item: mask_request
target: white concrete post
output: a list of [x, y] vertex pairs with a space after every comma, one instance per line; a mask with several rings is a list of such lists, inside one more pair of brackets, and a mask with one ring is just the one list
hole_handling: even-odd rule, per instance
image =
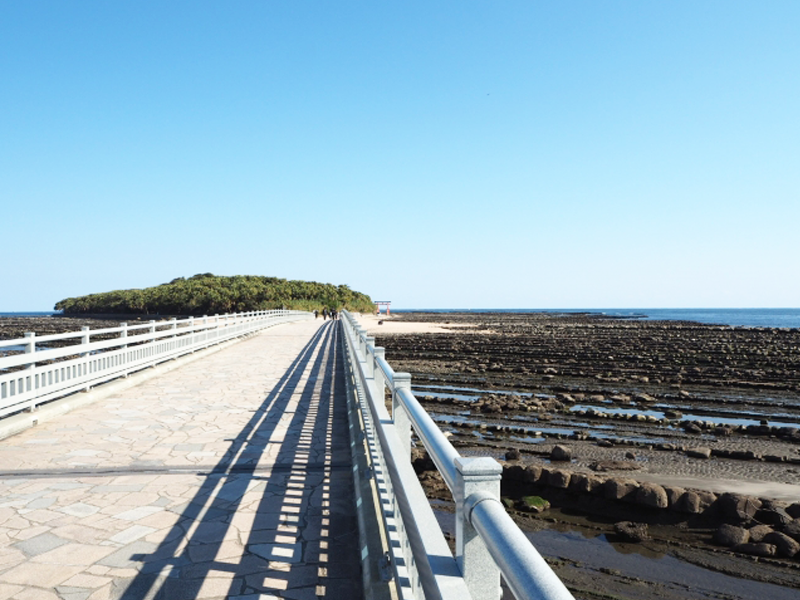
[[177, 332], [176, 334], [177, 326], [177, 319], [173, 317], [170, 321], [170, 325], [173, 332], [172, 336], [170, 337], [174, 338], [177, 337]]
[[[25, 347], [25, 354], [31, 354], [30, 358], [31, 362], [26, 369], [28, 382], [26, 386], [27, 390], [21, 390], [24, 391], [31, 391], [36, 388], [35, 379], [35, 364], [34, 360], [35, 350], [35, 332], [25, 332], [24, 336], [26, 340]], [[26, 410], [31, 411], [35, 409], [35, 401], [34, 399]]]
[[374, 359], [370, 353], [369, 349], [370, 345], [374, 347], [375, 337], [365, 337], [365, 352], [366, 364], [365, 369], [367, 378], [372, 378], [374, 375]]
[[386, 379], [381, 369], [378, 364], [378, 359], [385, 359], [385, 348], [381, 347], [376, 347], [374, 350], [373, 367], [373, 372], [376, 397], [379, 403], [383, 404], [385, 401], [385, 391]]
[[500, 571], [478, 533], [467, 520], [465, 512], [465, 502], [475, 492], [487, 492], [500, 499], [500, 482], [502, 475], [502, 466], [495, 460], [487, 457], [477, 458], [457, 457], [455, 461], [456, 473], [456, 484], [453, 492], [456, 505], [456, 555], [457, 563], [473, 598], [497, 599], [501, 598]]
[[190, 343], [192, 346], [192, 353], [196, 352], [195, 351], [194, 347], [195, 341], [195, 336], [194, 338], [195, 330], [194, 321], [194, 317], [190, 316], [188, 319], [188, 326], [190, 337]]
[[[87, 325], [81, 328], [82, 334], [81, 341], [81, 345], [87, 348], [90, 342], [90, 329]], [[85, 375], [88, 371], [88, 367], [89, 355], [88, 349], [86, 349], [80, 354], [83, 359], [80, 363]], [[88, 392], [90, 390], [90, 386], [86, 385], [83, 389], [84, 392]]]
[[[128, 338], [128, 330], [127, 332], [128, 324], [126, 323], [121, 323], [120, 326], [121, 327], [120, 338]], [[123, 351], [123, 359], [126, 366], [128, 362], [128, 353]], [[124, 350], [128, 348], [128, 344], [124, 344], [120, 347]], [[123, 375], [124, 379], [128, 377], [128, 373], [126, 369]]]
[[393, 378], [392, 387], [392, 419], [394, 423], [397, 434], [405, 454], [410, 458], [411, 450], [411, 423], [407, 413], [400, 400], [399, 395], [399, 390], [404, 389], [411, 391], [411, 375], [408, 373], [395, 373]]

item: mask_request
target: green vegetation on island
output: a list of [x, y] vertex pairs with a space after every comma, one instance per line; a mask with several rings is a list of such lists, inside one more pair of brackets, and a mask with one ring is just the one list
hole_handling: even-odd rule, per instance
[[348, 286], [288, 280], [273, 277], [253, 276], [216, 276], [210, 273], [205, 273], [186, 278], [180, 277], [168, 283], [144, 289], [119, 290], [64, 299], [56, 303], [55, 308], [67, 314], [77, 314], [208, 315], [282, 308], [300, 310], [310, 310], [328, 308], [345, 309], [358, 312], [373, 312], [374, 306], [369, 296], [352, 290]]

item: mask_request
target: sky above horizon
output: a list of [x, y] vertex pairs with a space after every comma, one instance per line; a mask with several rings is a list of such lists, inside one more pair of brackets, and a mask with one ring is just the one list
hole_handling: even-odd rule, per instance
[[199, 273], [263, 275], [344, 284], [400, 308], [800, 307], [800, 232], [800, 3], [795, 1], [546, 2], [258, 2], [6, 1], [0, 4], [0, 277], [0, 312], [48, 310], [61, 298], [116, 289], [146, 287]]

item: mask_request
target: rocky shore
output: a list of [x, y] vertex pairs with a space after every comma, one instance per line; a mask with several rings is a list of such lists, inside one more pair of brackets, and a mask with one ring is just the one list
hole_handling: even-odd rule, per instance
[[[395, 320], [453, 327], [442, 333], [375, 334], [395, 370], [412, 372], [413, 391], [463, 454], [491, 455], [505, 463], [503, 491], [509, 509], [530, 531], [562, 526], [597, 532], [610, 542], [650, 548], [692, 564], [800, 593], [800, 330], [751, 328], [608, 318], [594, 315], [415, 313], [391, 317]], [[568, 562], [558, 565], [581, 597], [643, 598], [672, 597], [662, 585], [649, 595], [618, 574], [597, 572]], [[416, 466], [431, 497], [447, 501], [450, 496], [422, 456]], [[614, 594], [597, 596], [589, 582], [598, 576]], [[685, 590], [674, 597], [704, 598], [699, 589]], [[773, 592], [757, 592], [726, 597], [772, 597]]]

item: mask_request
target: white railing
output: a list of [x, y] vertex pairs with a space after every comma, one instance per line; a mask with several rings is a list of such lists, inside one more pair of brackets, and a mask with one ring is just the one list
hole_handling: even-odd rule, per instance
[[[411, 376], [406, 373], [396, 373], [384, 358], [384, 348], [378, 348], [349, 312], [343, 311], [346, 347], [364, 421], [383, 510], [384, 527], [387, 532], [397, 594], [402, 598], [456, 600], [495, 600], [501, 597], [500, 575], [517, 599], [524, 600], [575, 600], [571, 594], [508, 514], [500, 501], [501, 465], [491, 458], [467, 458], [460, 455], [411, 392]], [[456, 556], [452, 555], [410, 462], [412, 428], [427, 450], [453, 495], [456, 505]], [[386, 409], [384, 400], [387, 387], [392, 397], [392, 415]]]
[[[0, 352], [22, 348], [23, 353], [0, 356], [0, 417], [23, 410], [33, 410], [37, 405], [99, 384], [195, 351], [281, 323], [311, 318], [311, 313], [300, 311], [270, 310], [163, 321], [134, 325], [123, 323], [118, 327], [93, 330], [85, 327], [80, 331], [40, 336], [27, 332], [24, 338], [0, 341]], [[65, 345], [58, 347], [47, 347], [54, 342]], [[92, 337], [104, 339], [92, 341]]]

